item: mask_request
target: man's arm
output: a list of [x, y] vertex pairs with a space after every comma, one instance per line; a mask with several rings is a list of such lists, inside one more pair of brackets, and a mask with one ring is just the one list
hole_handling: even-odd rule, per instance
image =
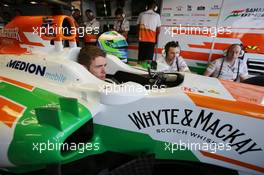
[[215, 61], [211, 63], [210, 63], [206, 69], [205, 73], [204, 71], [204, 76], [208, 76], [208, 77], [212, 76], [212, 75], [216, 69], [216, 62]]
[[158, 41], [158, 37], [160, 33], [160, 27], [157, 27], [156, 30], [156, 44]]
[[211, 76], [213, 72], [211, 72], [207, 70], [204, 72], [204, 76], [206, 76], [210, 77]]
[[185, 58], [182, 58], [181, 56], [177, 58], [178, 60], [179, 67], [179, 71], [184, 72], [190, 72], [191, 74], [191, 72], [187, 64], [184, 59]]
[[249, 78], [247, 65], [244, 63], [242, 63], [242, 65], [239, 75], [240, 81], [244, 81], [244, 80]]
[[138, 24], [137, 27], [137, 35], [139, 38], [140, 34], [140, 24]]
[[126, 20], [124, 24], [124, 31], [122, 31], [122, 35], [127, 39], [129, 30], [130, 30], [129, 21]]

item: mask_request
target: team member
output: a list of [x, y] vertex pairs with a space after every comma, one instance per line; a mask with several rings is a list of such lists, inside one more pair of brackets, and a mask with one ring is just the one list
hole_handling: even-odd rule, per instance
[[105, 80], [106, 78], [106, 73], [105, 69], [106, 65], [106, 54], [96, 46], [86, 46], [81, 49], [78, 58], [78, 62], [87, 68], [89, 72], [91, 72], [93, 75], [102, 80]]
[[160, 31], [161, 22], [160, 19], [160, 15], [154, 11], [158, 10], [157, 9], [157, 5], [155, 1], [150, 1], [150, 2], [147, 7], [148, 7], [146, 11], [139, 14], [139, 16], [137, 22], [139, 30], [139, 34], [138, 61], [140, 63], [143, 61], [148, 60], [152, 60], [153, 58], [155, 44]]
[[210, 76], [222, 79], [234, 81], [240, 81], [244, 80], [248, 78], [248, 73], [247, 66], [239, 57], [243, 55], [243, 49], [241, 45], [239, 44], [232, 44], [227, 50], [227, 54], [224, 58], [220, 58], [210, 63], [206, 70], [204, 74], [206, 76]]
[[84, 40], [85, 40], [85, 44], [96, 45], [96, 40], [97, 42], [98, 35], [100, 31], [100, 25], [99, 21], [97, 21], [94, 14], [92, 10], [88, 9], [85, 12], [86, 16], [88, 21], [84, 22], [85, 27], [87, 32], [86, 32]]
[[116, 20], [114, 23], [114, 30], [121, 34], [127, 39], [127, 36], [130, 28], [129, 27], [129, 22], [125, 17], [125, 13], [124, 15], [123, 9], [119, 8], [117, 8], [115, 12]]
[[81, 14], [79, 9], [74, 9], [72, 15], [72, 16], [75, 20], [76, 23], [75, 23], [77, 27], [79, 27], [83, 25], [82, 18]]
[[158, 71], [167, 72], [174, 72], [179, 71], [186, 72], [190, 72], [190, 71], [186, 63], [182, 57], [180, 55], [180, 47], [178, 42], [172, 41], [170, 42], [168, 42], [165, 46], [165, 57], [163, 57], [157, 60], [158, 67], [157, 65], [157, 67]]

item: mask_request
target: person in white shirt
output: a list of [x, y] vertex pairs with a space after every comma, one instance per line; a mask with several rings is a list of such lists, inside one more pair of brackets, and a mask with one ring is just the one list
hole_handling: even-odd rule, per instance
[[157, 3], [153, 0], [151, 0], [148, 4], [148, 9], [145, 11], [139, 14], [138, 20], [137, 20], [139, 35], [138, 57], [138, 62], [141, 63], [147, 60], [152, 60], [153, 58], [155, 45], [160, 31], [161, 22], [159, 14], [155, 12], [157, 9]]
[[165, 57], [158, 58], [157, 63], [157, 70], [163, 72], [171, 72], [169, 73], [176, 72], [190, 72], [188, 66], [184, 60], [180, 55], [180, 48], [179, 43], [174, 41], [169, 41], [165, 46]]
[[114, 23], [114, 30], [121, 34], [127, 39], [128, 33], [130, 28], [129, 23], [129, 21], [125, 18], [125, 14], [121, 8], [117, 8], [115, 12], [116, 21]]
[[84, 22], [84, 24], [86, 28], [86, 34], [84, 39], [86, 44], [89, 44], [96, 45], [96, 43], [98, 36], [100, 32], [100, 25], [99, 21], [97, 21], [94, 14], [92, 10], [88, 9], [85, 12], [86, 16], [88, 21]]
[[227, 50], [227, 54], [224, 58], [220, 58], [216, 60], [209, 64], [204, 74], [205, 76], [209, 76], [214, 77], [221, 79], [233, 81], [240, 81], [244, 80], [248, 78], [248, 71], [246, 63], [242, 62], [244, 61], [238, 58], [242, 57], [244, 53], [242, 46], [239, 44], [232, 44]]

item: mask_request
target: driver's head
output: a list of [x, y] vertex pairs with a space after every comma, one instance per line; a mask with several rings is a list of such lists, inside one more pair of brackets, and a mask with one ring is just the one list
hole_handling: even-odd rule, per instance
[[177, 57], [179, 57], [180, 53], [180, 48], [179, 43], [174, 41], [172, 41], [168, 42], [165, 46], [165, 48], [166, 60], [171, 61], [175, 59]]
[[78, 59], [78, 62], [87, 68], [89, 72], [91, 72], [93, 75], [102, 80], [105, 80], [106, 76], [105, 65], [106, 67], [106, 54], [96, 46], [87, 46], [83, 48], [80, 51]]

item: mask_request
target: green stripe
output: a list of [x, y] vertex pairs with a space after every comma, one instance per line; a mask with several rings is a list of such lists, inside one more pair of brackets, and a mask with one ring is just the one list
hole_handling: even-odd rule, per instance
[[[62, 143], [71, 134], [79, 128], [91, 118], [91, 114], [88, 109], [79, 103], [78, 106], [80, 116], [79, 118], [71, 114], [64, 111], [60, 111], [60, 115], [66, 128], [62, 131], [48, 124], [38, 124], [34, 109], [45, 106], [59, 107], [59, 99], [61, 96], [36, 87], [32, 92], [7, 83], [0, 83], [2, 89], [0, 94], [8, 98], [22, 104], [27, 107], [27, 108], [23, 115], [19, 120], [16, 126], [14, 136], [9, 148], [8, 155], [11, 162], [18, 167], [8, 169], [13, 172], [25, 172], [43, 168], [48, 164], [61, 162], [62, 163], [68, 163], [95, 154], [101, 154], [107, 151], [117, 152], [136, 156], [138, 155], [155, 153], [157, 159], [171, 159], [180, 160], [199, 161], [195, 155], [191, 151], [187, 150], [184, 151], [176, 150], [172, 153], [165, 150], [165, 142], [154, 140], [147, 134], [139, 133], [116, 128], [94, 124], [94, 136], [89, 142], [92, 144], [99, 144], [99, 150], [86, 150], [82, 153], [75, 151], [63, 156], [58, 150], [51, 150], [40, 153], [33, 150], [33, 143], [47, 143], [48, 140], [53, 143]], [[31, 121], [31, 123], [27, 125], [22, 125], [25, 120]]]
[[[76, 159], [76, 152], [63, 157], [59, 150], [51, 150], [40, 153], [33, 149], [34, 147], [33, 143], [47, 143], [48, 139], [52, 143], [63, 143], [64, 140], [89, 120], [91, 119], [91, 114], [89, 110], [78, 102], [77, 106], [79, 113], [79, 117], [75, 116], [68, 112], [60, 110], [59, 100], [62, 96], [52, 93], [42, 89], [36, 88], [32, 91], [29, 91], [19, 87], [3, 82], [1, 82], [0, 85], [1, 89], [0, 94], [7, 98], [23, 105], [27, 108], [26, 109], [22, 117], [20, 117], [16, 125], [14, 134], [13, 139], [9, 147], [8, 154], [9, 160], [18, 167], [9, 170], [18, 172], [22, 172], [40, 168], [49, 163], [71, 161]], [[40, 107], [44, 108], [44, 112], [52, 107], [59, 110], [61, 122], [66, 128], [62, 131], [61, 131], [55, 127], [45, 123], [39, 124], [37, 117], [35, 113], [35, 109]], [[48, 116], [52, 118], [52, 116]], [[88, 153], [92, 154], [91, 152]], [[45, 116], [44, 119], [45, 122]]]

